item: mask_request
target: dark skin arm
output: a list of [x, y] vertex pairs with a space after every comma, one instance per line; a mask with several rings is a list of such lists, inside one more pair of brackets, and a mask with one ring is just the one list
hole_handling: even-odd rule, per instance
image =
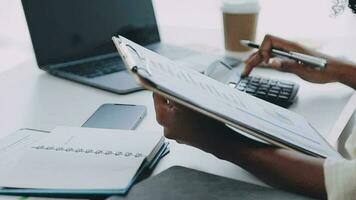
[[[233, 131], [220, 122], [203, 115], [171, 101], [168, 105], [166, 99], [158, 95], [154, 95], [154, 100], [157, 120], [164, 128], [165, 137], [196, 147], [213, 154], [219, 158], [235, 163], [258, 177], [270, 185], [287, 190], [313, 197], [324, 199], [327, 197], [325, 186], [323, 168], [324, 159], [312, 157], [304, 154], [267, 145], [249, 139]], [[298, 44], [285, 40], [271, 36], [266, 36], [259, 51], [253, 54], [246, 61], [246, 66], [244, 75], [248, 75], [253, 69], [262, 62], [270, 63], [270, 66], [275, 69], [293, 73], [308, 81], [316, 83], [341, 82], [355, 89], [356, 87], [356, 67], [352, 64], [343, 62], [338, 60], [305, 48]], [[293, 51], [321, 57], [328, 59], [328, 65], [325, 71], [317, 71], [307, 65], [299, 64], [292, 60], [272, 59], [271, 48], [277, 48], [289, 51]]]
[[[339, 82], [349, 86], [356, 90], [356, 65], [353, 63], [345, 62], [335, 58], [325, 55], [302, 46], [297, 43], [288, 41], [271, 35], [267, 35], [264, 39], [259, 50], [251, 55], [245, 62], [246, 66], [242, 76], [247, 76], [253, 69], [263, 62], [268, 63], [273, 68], [277, 70], [282, 71], [293, 73], [297, 75], [303, 79], [315, 83], [322, 83]], [[328, 61], [327, 68], [323, 71], [314, 70], [310, 65], [300, 64], [293, 60], [277, 58], [273, 58], [273, 55], [270, 54], [272, 48], [281, 49], [285, 51], [292, 51], [302, 53], [309, 55], [324, 58]]]
[[164, 97], [154, 94], [154, 100], [157, 120], [164, 128], [164, 133], [167, 138], [174, 139], [180, 143], [184, 143], [198, 148], [213, 154], [221, 159], [227, 160], [240, 166], [269, 184], [290, 191], [314, 197], [322, 198], [326, 197], [323, 172], [323, 159], [316, 158], [296, 152], [270, 146], [256, 142], [238, 134], [219, 122], [171, 101], [168, 106]]

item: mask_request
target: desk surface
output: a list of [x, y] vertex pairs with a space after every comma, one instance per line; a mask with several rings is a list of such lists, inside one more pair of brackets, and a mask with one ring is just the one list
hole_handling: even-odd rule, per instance
[[[1, 131], [0, 138], [20, 128], [24, 127], [47, 130], [52, 130], [56, 125], [75, 126], [79, 126], [84, 123], [89, 116], [102, 104], [107, 103], [118, 103], [139, 104], [144, 105], [148, 108], [147, 116], [137, 128], [143, 130], [155, 130], [162, 131], [162, 129], [155, 120], [155, 116], [151, 92], [143, 91], [127, 95], [118, 95], [54, 77], [37, 69], [37, 66], [33, 60], [24, 63], [10, 71], [0, 74], [0, 93], [2, 97], [0, 105], [1, 115]], [[338, 84], [318, 85], [307, 83], [291, 74], [285, 74], [265, 69], [259, 69], [254, 73], [292, 80], [301, 84], [298, 102], [291, 109], [301, 114], [307, 118], [311, 124], [325, 136], [327, 136], [329, 130], [333, 127], [344, 107], [353, 93], [352, 89]], [[217, 159], [213, 155], [205, 153], [197, 149], [171, 141], [171, 153], [161, 161], [154, 173], [157, 173], [174, 165], [179, 165], [197, 169], [208, 172], [246, 181], [262, 184], [251, 175], [238, 167], [228, 162]]]
[[[28, 45], [28, 37], [20, 50], [15, 48], [14, 52], [19, 52], [24, 55], [21, 60], [27, 60], [13, 69], [0, 74], [0, 138], [20, 128], [26, 127], [39, 129], [50, 130], [58, 125], [79, 126], [103, 103], [118, 103], [141, 104], [147, 106], [148, 114], [139, 126], [138, 129], [163, 131], [161, 127], [156, 123], [151, 92], [143, 91], [128, 95], [118, 95], [68, 81], [51, 76], [39, 70], [34, 60], [33, 53]], [[354, 91], [347, 87], [336, 83], [324, 85], [306, 83], [294, 75], [263, 69], [259, 69], [253, 72], [263, 75], [296, 81], [301, 84], [298, 102], [290, 109], [301, 114], [322, 134], [327, 137], [349, 99]], [[160, 162], [154, 173], [157, 173], [174, 165], [180, 165], [228, 177], [261, 184], [261, 182], [242, 169], [228, 162], [220, 160], [211, 155], [194, 148], [171, 141], [171, 153]], [[160, 29], [164, 41], [180, 44], [185, 44], [194, 42], [200, 44], [208, 44], [214, 47], [221, 48], [222, 41], [221, 30], [217, 27], [201, 26], [197, 28], [187, 27], [183, 28], [178, 25], [181, 21], [177, 21], [178, 26]], [[161, 11], [158, 15], [161, 20], [161, 24], [165, 25], [164, 18]], [[217, 5], [215, 0], [210, 0], [207, 5]], [[188, 15], [194, 15], [193, 9], [187, 9]], [[278, 28], [271, 32], [280, 33], [284, 31]], [[268, 25], [268, 20], [273, 18], [262, 18]], [[12, 44], [5, 48], [11, 50]], [[215, 13], [211, 16], [218, 16], [214, 7]], [[260, 36], [266, 32], [260, 30]], [[274, 4], [279, 1], [273, 0]], [[173, 3], [178, 1], [168, 1]], [[261, 13], [262, 17], [266, 15]]]

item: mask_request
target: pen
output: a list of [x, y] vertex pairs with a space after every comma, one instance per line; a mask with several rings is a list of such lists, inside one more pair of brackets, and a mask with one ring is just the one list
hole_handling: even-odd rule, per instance
[[[276, 55], [286, 57], [295, 60], [299, 63], [302, 63], [309, 64], [318, 70], [322, 70], [326, 68], [327, 62], [327, 60], [325, 59], [299, 53], [291, 51], [292, 52], [287, 52], [280, 50], [276, 49], [272, 49], [272, 53]], [[261, 46], [251, 41], [245, 40], [241, 40], [240, 43], [244, 46], [252, 48], [256, 48], [259, 49], [260, 47]]]

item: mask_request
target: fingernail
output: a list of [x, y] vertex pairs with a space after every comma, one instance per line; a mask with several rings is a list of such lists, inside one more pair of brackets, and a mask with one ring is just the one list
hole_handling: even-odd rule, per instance
[[272, 58], [270, 59], [269, 60], [267, 64], [269, 65], [272, 65], [274, 61], [274, 58]]
[[246, 72], [247, 65], [246, 65], [244, 70], [242, 72], [240, 76], [242, 78], [246, 77], [247, 71]]

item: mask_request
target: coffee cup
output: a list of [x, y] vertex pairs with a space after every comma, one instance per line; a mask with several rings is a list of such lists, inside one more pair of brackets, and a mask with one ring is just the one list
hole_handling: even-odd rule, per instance
[[258, 0], [222, 0], [221, 5], [221, 9], [223, 16], [224, 36], [225, 46], [225, 50], [239, 52], [249, 51], [250, 49], [240, 44], [240, 40], [249, 40], [254, 41], [256, 36], [256, 31], [260, 6]]

